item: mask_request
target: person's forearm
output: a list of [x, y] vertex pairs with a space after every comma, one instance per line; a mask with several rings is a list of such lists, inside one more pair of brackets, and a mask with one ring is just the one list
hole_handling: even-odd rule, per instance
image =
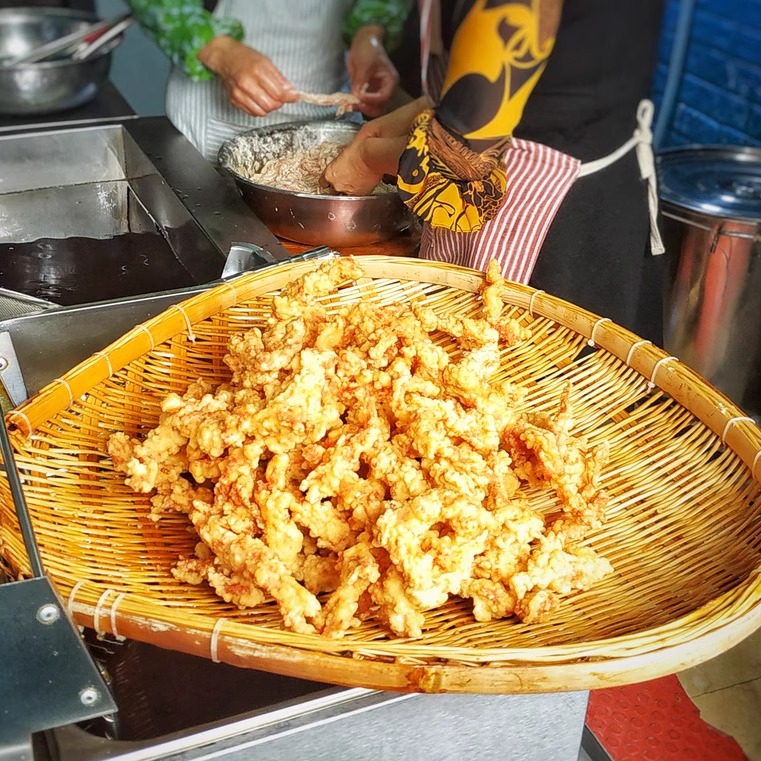
[[243, 30], [239, 21], [231, 18], [217, 18], [203, 8], [202, 0], [127, 0], [132, 13], [141, 27], [170, 59], [174, 63], [179, 66], [192, 78], [196, 80], [208, 79], [214, 75], [200, 60], [197, 54], [215, 38], [223, 36], [238, 40], [243, 39]]
[[396, 176], [400, 157], [406, 146], [407, 140], [406, 135], [391, 138], [379, 137], [369, 137], [361, 143], [361, 158], [368, 168], [379, 175], [387, 175]]
[[560, 19], [562, 0], [490, 0], [469, 5], [462, 18], [457, 18], [449, 53], [448, 66], [439, 102], [433, 112], [423, 111], [412, 127], [408, 148], [401, 154], [397, 182], [400, 195], [409, 208], [430, 225], [465, 233], [478, 231], [500, 206], [507, 184], [504, 156], [528, 98], [542, 74], [552, 50]]
[[562, 10], [562, 0], [492, 0], [488, 9], [476, 4], [460, 21], [454, 34], [447, 71], [437, 112], [437, 118], [449, 131], [463, 137], [477, 150], [511, 135], [521, 118], [525, 104], [541, 75], [553, 48]]
[[371, 128], [376, 122], [378, 126], [377, 136], [387, 138], [407, 136], [414, 120], [424, 110], [432, 106], [430, 99], [425, 95], [396, 109], [392, 112], [368, 123], [364, 128]]
[[423, 111], [428, 108], [432, 107], [432, 102], [428, 95], [423, 95], [396, 110], [400, 113], [400, 125], [403, 129], [404, 135], [408, 132], [415, 118]]

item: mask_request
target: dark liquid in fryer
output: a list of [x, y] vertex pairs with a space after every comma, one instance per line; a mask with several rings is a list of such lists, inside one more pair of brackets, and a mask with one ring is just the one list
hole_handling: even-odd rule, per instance
[[106, 239], [75, 237], [61, 239], [43, 238], [30, 242], [0, 244], [0, 286], [64, 306], [68, 306], [189, 286], [196, 282], [176, 257], [166, 240], [158, 232], [127, 233]]

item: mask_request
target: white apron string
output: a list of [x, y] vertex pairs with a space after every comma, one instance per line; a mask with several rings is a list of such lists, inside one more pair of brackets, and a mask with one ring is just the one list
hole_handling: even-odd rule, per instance
[[606, 156], [589, 162], [582, 163], [579, 169], [578, 177], [583, 177], [608, 167], [629, 152], [632, 148], [636, 149], [641, 178], [648, 182], [648, 203], [650, 219], [650, 248], [653, 255], [663, 254], [665, 250], [661, 237], [658, 225], [658, 201], [656, 167], [652, 146], [653, 135], [651, 129], [654, 110], [653, 102], [646, 99], [640, 102], [637, 111], [637, 125], [631, 138], [617, 149]]

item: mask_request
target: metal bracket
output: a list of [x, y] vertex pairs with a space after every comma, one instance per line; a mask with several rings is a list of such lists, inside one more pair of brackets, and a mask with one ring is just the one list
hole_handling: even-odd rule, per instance
[[0, 618], [3, 622], [3, 656], [0, 660], [0, 680], [5, 698], [0, 705], [0, 749], [12, 748], [16, 758], [31, 758], [31, 735], [36, 732], [114, 712], [116, 705], [96, 665], [90, 656], [77, 628], [67, 614], [44, 570], [7, 430], [3, 418], [0, 422], [0, 447], [5, 475], [8, 481], [33, 578], [0, 584]]
[[0, 332], [0, 382], [14, 408], [26, 400], [28, 396], [20, 366], [16, 354], [10, 333], [6, 332]]
[[[116, 711], [116, 705], [97, 667], [88, 652], [79, 632], [67, 614], [48, 577], [44, 576], [0, 585], [0, 616], [4, 622], [3, 656], [0, 660], [0, 682], [3, 686], [4, 699], [0, 705], [0, 747], [19, 749], [30, 745], [32, 733], [89, 719]], [[15, 749], [13, 758], [21, 758]]]
[[312, 259], [328, 259], [335, 258], [340, 255], [329, 247], [323, 246], [315, 248], [298, 255], [291, 256], [285, 259], [279, 259], [258, 245], [244, 242], [236, 242], [231, 245], [221, 277], [223, 281], [247, 272], [258, 270], [271, 266], [277, 266], [281, 264]]

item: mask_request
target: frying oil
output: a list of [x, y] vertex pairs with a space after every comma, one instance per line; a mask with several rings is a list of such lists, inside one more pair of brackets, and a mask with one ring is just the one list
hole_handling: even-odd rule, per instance
[[45, 237], [29, 242], [0, 243], [0, 287], [50, 301], [60, 306], [69, 306], [190, 286], [197, 282], [178, 259], [166, 239], [157, 231], [128, 232], [107, 238], [93, 238], [76, 236], [58, 239]]

